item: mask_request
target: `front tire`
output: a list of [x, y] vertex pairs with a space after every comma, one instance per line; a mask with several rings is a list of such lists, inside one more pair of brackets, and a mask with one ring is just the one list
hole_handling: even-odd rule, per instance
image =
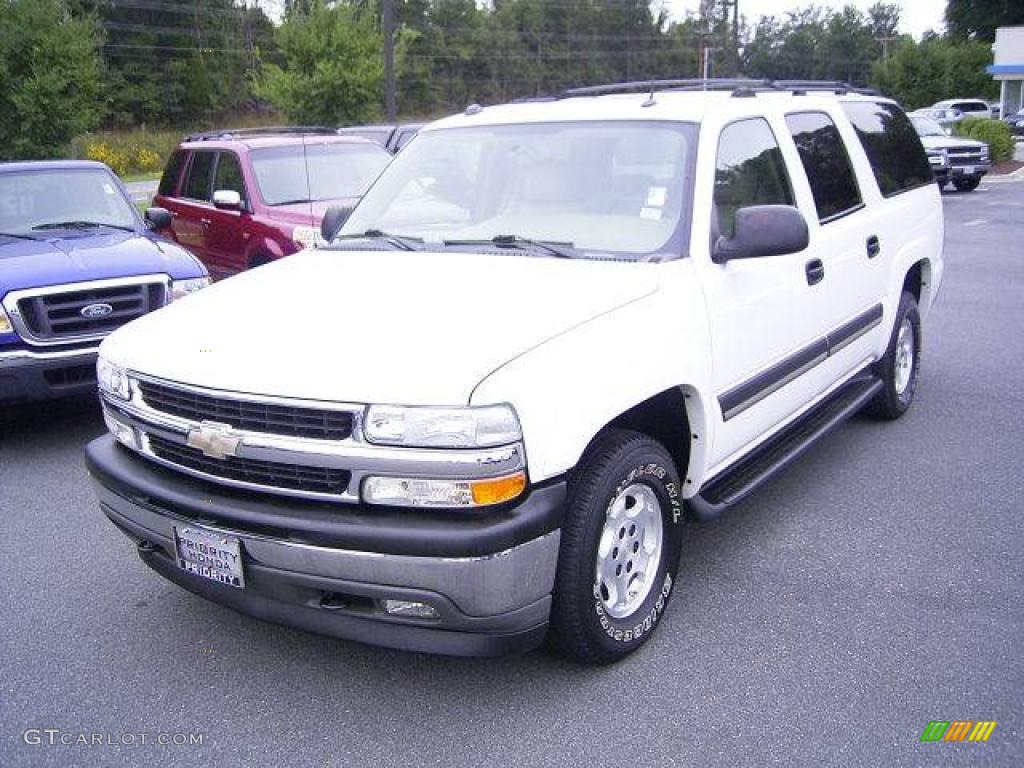
[[680, 479], [671, 457], [661, 444], [641, 433], [623, 430], [607, 430], [591, 444], [570, 481], [566, 522], [563, 526], [549, 634], [552, 644], [566, 655], [583, 662], [601, 664], [617, 661], [638, 649], [651, 636], [670, 599], [681, 552], [683, 517]]
[[910, 407], [918, 384], [920, 369], [922, 341], [921, 322], [916, 300], [910, 292], [903, 292], [898, 307], [893, 332], [885, 355], [875, 366], [875, 372], [883, 383], [883, 389], [868, 405], [865, 410], [869, 415], [886, 420], [894, 420], [902, 416]]

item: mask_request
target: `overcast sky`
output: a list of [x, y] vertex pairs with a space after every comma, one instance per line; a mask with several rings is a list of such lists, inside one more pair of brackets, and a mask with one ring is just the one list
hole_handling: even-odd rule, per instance
[[[926, 30], [931, 29], [941, 32], [944, 26], [943, 17], [946, 4], [945, 0], [886, 0], [895, 3], [901, 8], [901, 32], [908, 33], [919, 39]], [[741, 15], [746, 16], [751, 25], [755, 24], [759, 16], [766, 15], [782, 16], [789, 11], [812, 4], [837, 10], [851, 4], [864, 11], [877, 0], [739, 0], [739, 10]], [[683, 17], [687, 11], [696, 12], [700, 0], [664, 0], [666, 7], [675, 18]]]

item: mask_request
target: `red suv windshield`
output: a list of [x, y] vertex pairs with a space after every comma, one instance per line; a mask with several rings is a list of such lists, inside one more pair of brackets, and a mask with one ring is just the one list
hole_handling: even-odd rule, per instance
[[375, 146], [318, 145], [310, 144], [304, 148], [300, 145], [253, 150], [250, 154], [252, 167], [263, 201], [269, 206], [361, 196], [388, 163], [391, 158]]

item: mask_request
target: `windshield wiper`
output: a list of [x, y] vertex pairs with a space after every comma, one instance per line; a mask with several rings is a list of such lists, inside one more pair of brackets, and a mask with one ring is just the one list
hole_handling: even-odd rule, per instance
[[37, 238], [27, 235], [12, 233], [4, 232], [0, 232], [0, 236], [12, 238], [32, 241], [36, 241]]
[[336, 236], [333, 241], [342, 240], [377, 239], [382, 240], [403, 250], [409, 251], [422, 250], [423, 239], [384, 232], [378, 229], [369, 229], [361, 233], [350, 233]]
[[70, 220], [72, 221], [52, 222], [37, 225], [32, 227], [32, 231], [43, 230], [66, 229], [88, 229], [100, 227], [106, 227], [125, 231], [134, 232], [135, 228], [126, 226], [102, 222], [97, 222], [82, 220]]
[[538, 249], [549, 255], [561, 258], [574, 258], [575, 245], [571, 242], [543, 241], [531, 239], [512, 234], [501, 234], [489, 239], [463, 240], [444, 240], [442, 245], [449, 246], [474, 245], [488, 244], [503, 248], [517, 248], [521, 250], [532, 248]]

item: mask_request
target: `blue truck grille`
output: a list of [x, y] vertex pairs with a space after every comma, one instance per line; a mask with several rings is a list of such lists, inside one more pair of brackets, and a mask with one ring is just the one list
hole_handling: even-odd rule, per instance
[[[110, 287], [83, 289], [22, 298], [18, 303], [18, 309], [28, 330], [35, 339], [48, 341], [109, 332], [126, 323], [162, 306], [166, 300], [166, 287], [161, 282]], [[96, 314], [82, 313], [86, 308], [93, 306], [102, 307]]]

